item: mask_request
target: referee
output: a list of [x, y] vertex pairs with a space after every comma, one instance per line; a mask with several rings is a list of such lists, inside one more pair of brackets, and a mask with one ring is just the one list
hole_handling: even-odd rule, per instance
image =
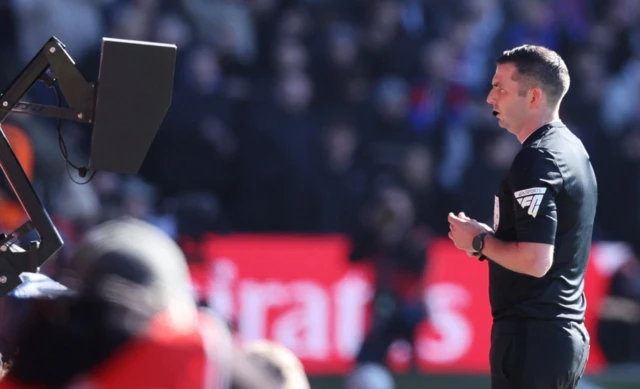
[[490, 300], [493, 318], [490, 358], [492, 389], [575, 388], [584, 372], [589, 354], [589, 335], [583, 323], [585, 314], [584, 279], [591, 243], [597, 199], [597, 183], [588, 155], [581, 141], [559, 120], [559, 106], [569, 87], [570, 79], [566, 65], [558, 54], [544, 47], [524, 45], [505, 52], [497, 59], [497, 67], [487, 99], [501, 126], [517, 137], [522, 146], [496, 196], [493, 229], [462, 214], [449, 214], [450, 238], [458, 248], [487, 261], [489, 268]]

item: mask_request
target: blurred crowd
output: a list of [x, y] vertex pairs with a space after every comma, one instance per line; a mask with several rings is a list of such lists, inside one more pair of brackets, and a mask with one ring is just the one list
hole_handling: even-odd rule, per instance
[[[429, 233], [443, 235], [446, 231], [445, 214], [459, 209], [480, 220], [491, 220], [494, 191], [519, 147], [517, 140], [498, 127], [485, 100], [497, 55], [503, 50], [524, 43], [543, 44], [561, 53], [571, 69], [572, 83], [560, 116], [585, 141], [598, 174], [601, 192], [596, 239], [639, 241], [635, 232], [640, 225], [639, 191], [640, 129], [637, 125], [640, 99], [640, 5], [633, 1], [458, 0], [454, 1], [220, 0], [71, 0], [60, 3], [41, 0], [6, 1], [2, 7], [2, 85], [6, 85], [52, 34], [61, 39], [89, 82], [97, 79], [101, 36], [175, 43], [179, 49], [173, 104], [142, 169], [142, 179], [98, 173], [90, 185], [78, 186], [68, 180], [50, 122], [18, 117], [24, 131], [29, 132], [35, 153], [34, 179], [51, 213], [78, 229], [123, 212], [152, 220], [172, 235], [198, 236], [202, 231], [303, 232], [352, 232], [357, 228], [359, 207], [382, 188], [397, 187], [411, 200], [411, 217]], [[76, 165], [89, 158], [90, 130], [66, 122], [62, 133]], [[34, 88], [33, 100], [54, 102], [51, 90]]]
[[[99, 172], [88, 185], [76, 185], [66, 174], [83, 181], [64, 165], [52, 121], [13, 115], [7, 121], [15, 133], [7, 135], [14, 146], [23, 141], [21, 160], [31, 162], [28, 173], [66, 241], [65, 250], [71, 250], [89, 226], [126, 214], [148, 221], [172, 236], [198, 238], [204, 231], [249, 232], [344, 233], [359, 237], [363, 224], [411, 226], [411, 235], [419, 240], [447, 235], [446, 213], [457, 210], [491, 225], [495, 191], [520, 147], [516, 139], [498, 126], [485, 99], [498, 53], [524, 43], [541, 44], [559, 52], [567, 63], [573, 80], [560, 116], [585, 143], [598, 176], [600, 194], [595, 239], [626, 241], [640, 252], [640, 53], [640, 2], [627, 0], [191, 0], [13, 0], [0, 2], [0, 85], [4, 88], [52, 35], [59, 37], [89, 82], [97, 80], [102, 36], [173, 43], [179, 47], [173, 102], [138, 178]], [[91, 129], [65, 122], [61, 130], [72, 161], [77, 165], [86, 164], [90, 150]], [[41, 103], [56, 103], [52, 91], [35, 87], [29, 97]], [[3, 231], [18, 226], [20, 209], [0, 216]], [[640, 301], [640, 287], [629, 281], [621, 293]], [[386, 204], [363, 217], [363, 205], [374, 203], [383, 196]], [[18, 206], [6, 189], [0, 200], [5, 209]], [[636, 266], [628, 268], [625, 280], [640, 280], [640, 271]]]

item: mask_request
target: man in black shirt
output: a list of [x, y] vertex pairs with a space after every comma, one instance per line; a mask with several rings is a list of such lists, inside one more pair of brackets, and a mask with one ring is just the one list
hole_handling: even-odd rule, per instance
[[494, 322], [492, 330], [490, 359], [493, 388], [562, 388], [575, 388], [584, 371], [589, 353], [589, 336], [583, 323], [585, 314], [584, 277], [590, 249], [597, 199], [597, 183], [588, 155], [581, 141], [559, 120], [559, 106], [569, 87], [570, 79], [566, 65], [558, 54], [544, 47], [525, 45], [505, 52], [497, 59], [497, 68], [487, 100], [492, 106], [500, 125], [516, 136], [522, 146], [496, 196], [493, 229], [462, 214], [449, 214], [450, 237], [458, 248], [488, 261], [490, 278], [490, 300]]

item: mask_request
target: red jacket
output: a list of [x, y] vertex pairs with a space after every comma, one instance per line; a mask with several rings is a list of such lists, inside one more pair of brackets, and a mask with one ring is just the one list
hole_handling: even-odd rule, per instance
[[[200, 326], [186, 331], [178, 329], [169, 322], [166, 315], [159, 315], [151, 322], [147, 332], [143, 335], [126, 343], [108, 359], [82, 377], [78, 377], [67, 389], [181, 389], [222, 389], [228, 387], [228, 372], [229, 364], [224, 359], [230, 354], [231, 340], [218, 323], [205, 313], [200, 313]], [[43, 389], [16, 382], [9, 374], [0, 384], [0, 389]]]

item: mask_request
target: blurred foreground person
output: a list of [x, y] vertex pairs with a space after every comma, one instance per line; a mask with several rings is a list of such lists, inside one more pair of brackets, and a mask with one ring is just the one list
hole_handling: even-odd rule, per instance
[[19, 330], [30, 313], [33, 305], [36, 305], [43, 301], [51, 300], [61, 296], [72, 295], [73, 291], [53, 280], [44, 274], [25, 272], [20, 274], [21, 284], [4, 297], [0, 299], [0, 349], [1, 361], [0, 365], [3, 369], [3, 374], [15, 355], [15, 335]]
[[[241, 352], [243, 359], [264, 372], [272, 379], [275, 384], [277, 389], [311, 389], [302, 364], [292, 351], [281, 345], [270, 341], [258, 341], [249, 343], [242, 347]], [[249, 389], [249, 387], [235, 377], [232, 385], [232, 389]], [[234, 369], [238, 371], [242, 373], [241, 369]]]
[[189, 290], [189, 275], [183, 254], [171, 239], [155, 227], [135, 219], [123, 219], [106, 223], [88, 232], [60, 281], [78, 292], [73, 295], [64, 295], [34, 304], [16, 334], [14, 347], [17, 351], [10, 369], [0, 384], [0, 388], [116, 388], [120, 389], [191, 388], [228, 388], [231, 369], [232, 341], [227, 329], [211, 315], [198, 310]]

